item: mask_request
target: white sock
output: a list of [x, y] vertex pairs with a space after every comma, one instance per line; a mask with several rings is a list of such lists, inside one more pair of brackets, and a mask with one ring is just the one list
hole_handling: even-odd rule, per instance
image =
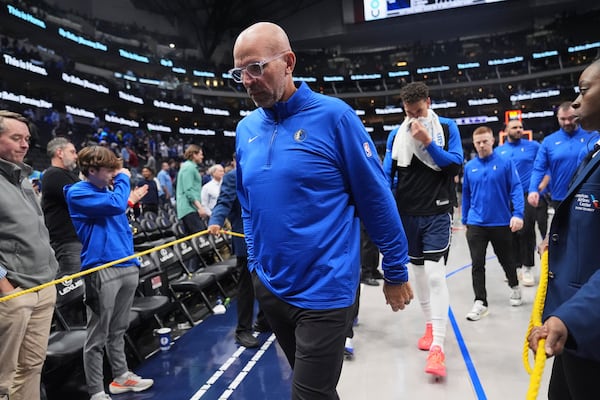
[[443, 352], [447, 325], [449, 302], [449, 295], [446, 277], [446, 267], [442, 258], [438, 262], [430, 261], [425, 261], [425, 272], [428, 277], [430, 296], [430, 307], [433, 337], [432, 346], [440, 346]]
[[430, 299], [430, 290], [426, 272], [423, 265], [417, 265], [410, 263], [411, 268], [413, 272], [414, 279], [413, 280], [416, 291], [416, 294], [426, 319], [426, 322], [431, 322], [432, 318]]
[[107, 394], [103, 391], [96, 393], [91, 396], [90, 399], [90, 400], [103, 399], [104, 399], [106, 395]]

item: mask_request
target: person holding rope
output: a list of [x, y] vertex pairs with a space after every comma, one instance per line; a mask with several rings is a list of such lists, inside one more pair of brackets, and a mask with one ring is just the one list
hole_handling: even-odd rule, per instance
[[[545, 339], [544, 351], [548, 357], [555, 356], [548, 391], [548, 399], [553, 400], [576, 400], [597, 398], [597, 379], [600, 375], [600, 253], [597, 249], [597, 241], [600, 234], [600, 157], [598, 153], [600, 147], [597, 143], [579, 167], [562, 201], [555, 212], [548, 237], [541, 250], [548, 250], [548, 284], [542, 319], [544, 325], [533, 328], [528, 338], [529, 346], [536, 353], [541, 339]], [[572, 104], [574, 111], [574, 121], [587, 130], [600, 130], [600, 59], [595, 61], [582, 72], [579, 82], [580, 94]]]
[[2, 223], [0, 236], [0, 400], [31, 400], [40, 398], [41, 371], [44, 363], [56, 297], [56, 289], [52, 286], [5, 301], [1, 297], [41, 285], [54, 279], [58, 266], [45, 224], [43, 214], [31, 184], [27, 178], [31, 172], [31, 167], [22, 162], [27, 153], [31, 136], [27, 118], [19, 114], [0, 109], [0, 219]]
[[[134, 254], [132, 234], [126, 214], [126, 208], [139, 201], [148, 192], [147, 184], [130, 191], [130, 171], [122, 167], [121, 161], [110, 149], [100, 146], [90, 146], [82, 149], [78, 154], [78, 165], [85, 180], [63, 188], [71, 218], [83, 247], [81, 257], [82, 270], [99, 266]], [[153, 385], [153, 379], [144, 379], [129, 371], [124, 350], [124, 335], [129, 325], [130, 312], [139, 278], [139, 262], [136, 257], [127, 261], [85, 276], [85, 299], [87, 318], [87, 333], [84, 350], [84, 369], [88, 391], [92, 400], [111, 399], [104, 391], [103, 360], [105, 347], [114, 377], [108, 388], [111, 393], [116, 394], [132, 391], [139, 392], [147, 389]]]

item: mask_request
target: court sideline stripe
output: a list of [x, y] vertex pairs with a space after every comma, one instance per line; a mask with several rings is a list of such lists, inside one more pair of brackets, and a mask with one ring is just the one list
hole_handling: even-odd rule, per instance
[[[275, 339], [275, 335], [271, 333], [271, 335], [251, 359], [244, 367], [240, 373], [230, 384], [227, 389], [218, 399], [227, 399], [233, 391], [241, 382], [245, 376], [262, 356]], [[241, 345], [219, 368], [206, 382], [189, 400], [199, 400], [215, 383], [239, 357], [247, 348]], [[222, 397], [229, 391], [231, 392], [226, 397]], [[241, 376], [243, 372], [245, 374]]]
[[[478, 400], [488, 400], [486, 395], [467, 347], [451, 307], [449, 307], [448, 312], [449, 319], [455, 334], [456, 339], [464, 361], [476, 395]], [[446, 279], [472, 266], [472, 264], [467, 264], [446, 274]], [[496, 258], [494, 255], [486, 258], [488, 260]]]

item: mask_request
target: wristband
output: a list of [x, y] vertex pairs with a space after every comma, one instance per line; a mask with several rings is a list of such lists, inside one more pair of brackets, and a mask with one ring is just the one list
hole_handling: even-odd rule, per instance
[[127, 205], [129, 206], [127, 207], [133, 208], [135, 204], [130, 200], [128, 199]]

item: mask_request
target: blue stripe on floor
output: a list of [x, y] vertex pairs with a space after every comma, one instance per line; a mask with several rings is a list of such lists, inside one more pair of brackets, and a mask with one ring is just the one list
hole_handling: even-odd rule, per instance
[[[468, 372], [473, 388], [478, 400], [488, 400], [484, 390], [463, 337], [451, 307], [449, 307], [448, 314], [449, 320], [451, 324], [460, 350]], [[448, 278], [460, 272], [470, 268], [472, 264], [467, 264], [447, 273], [446, 278]], [[486, 258], [486, 261], [497, 257], [494, 256], [490, 256]]]

